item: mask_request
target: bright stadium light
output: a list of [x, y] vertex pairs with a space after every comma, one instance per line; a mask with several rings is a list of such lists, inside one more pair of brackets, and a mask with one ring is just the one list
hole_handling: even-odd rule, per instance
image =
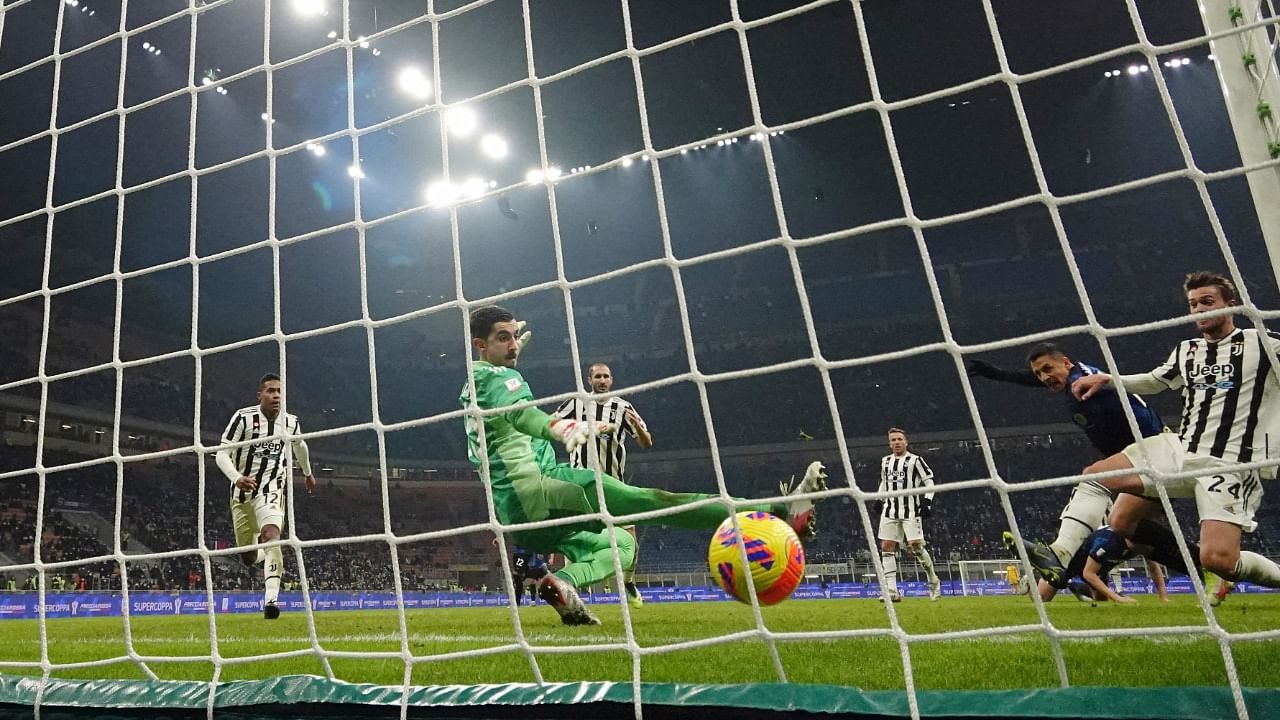
[[476, 130], [478, 123], [478, 119], [474, 112], [468, 108], [464, 107], [456, 107], [446, 111], [446, 120], [450, 133], [460, 137], [466, 137]]
[[629, 157], [624, 157], [621, 163], [622, 167], [630, 167], [633, 163], [633, 159]]
[[1144, 64], [1143, 64], [1139, 66], [1139, 68], [1140, 72], [1144, 73], [1149, 72], [1150, 69], [1148, 65]]
[[1128, 74], [1132, 76], [1139, 74], [1140, 70], [1139, 66], [1135, 65], [1130, 65], [1127, 70]]
[[141, 47], [145, 50], [150, 51], [151, 47], [150, 43], [144, 41]]
[[552, 166], [547, 169], [546, 176], [547, 179], [554, 180], [560, 177], [562, 173], [561, 170], [558, 166]]
[[211, 77], [207, 76], [202, 78], [201, 84], [205, 86], [211, 85], [215, 81]]
[[469, 199], [474, 199], [484, 195], [488, 187], [488, 183], [477, 177], [471, 177], [464, 182], [462, 188], [462, 195]]
[[431, 83], [421, 69], [413, 66], [409, 66], [401, 70], [398, 76], [398, 83], [401, 89], [417, 99], [424, 100], [430, 97], [431, 91]]
[[688, 153], [688, 148], [682, 148], [679, 153], [683, 155]]
[[448, 205], [455, 201], [459, 194], [459, 189], [452, 184], [446, 181], [438, 181], [429, 185], [426, 189], [426, 198], [429, 205], [436, 206], [441, 206]]
[[498, 135], [490, 132], [482, 137], [480, 143], [482, 151], [491, 158], [496, 159], [500, 159], [507, 156], [509, 148], [507, 141]]
[[544, 178], [544, 173], [539, 169], [534, 168], [528, 171], [525, 176], [525, 179], [527, 183], [532, 185], [541, 183]]
[[305, 15], [322, 15], [327, 14], [323, 0], [293, 0], [294, 9], [298, 12]]
[[347, 172], [350, 177], [354, 178], [363, 179], [365, 175], [362, 170], [358, 165], [352, 165], [347, 168]]
[[337, 31], [332, 30], [327, 33], [327, 38], [331, 39], [335, 39], [337, 36]]
[[309, 151], [318, 157], [324, 156], [326, 152], [325, 148], [321, 145], [316, 143], [307, 143], [305, 147]]

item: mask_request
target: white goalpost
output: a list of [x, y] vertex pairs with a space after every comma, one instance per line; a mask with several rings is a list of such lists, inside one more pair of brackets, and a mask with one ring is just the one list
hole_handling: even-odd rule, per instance
[[[0, 283], [0, 318], [30, 312], [39, 317], [34, 371], [0, 380], [0, 415], [35, 402], [29, 423], [3, 432], [29, 435], [34, 462], [17, 468], [0, 467], [0, 497], [21, 482], [36, 483], [30, 507], [14, 500], [31, 519], [30, 559], [0, 556], [0, 573], [31, 574], [37, 582], [26, 612], [37, 626], [38, 652], [0, 659], [0, 707], [30, 707], [37, 718], [76, 707], [128, 712], [178, 711], [212, 718], [227, 710], [317, 717], [340, 705], [390, 710], [404, 719], [462, 705], [486, 708], [495, 718], [532, 710], [582, 705], [604, 717], [675, 717], [667, 713], [758, 713], [763, 718], [804, 712], [940, 717], [1009, 714], [1009, 704], [1026, 703], [1028, 718], [1078, 706], [1081, 718], [1123, 699], [1128, 718], [1210, 703], [1208, 711], [1247, 720], [1280, 706], [1280, 690], [1253, 687], [1257, 668], [1239, 669], [1239, 648], [1280, 642], [1280, 629], [1235, 630], [1209, 604], [1200, 577], [1190, 579], [1198, 597], [1196, 624], [1134, 622], [1119, 629], [1085, 626], [1075, 617], [1051, 613], [1035, 592], [1034, 621], [998, 618], [936, 630], [950, 597], [933, 606], [933, 620], [906, 602], [878, 604], [876, 624], [864, 627], [834, 626], [823, 617], [803, 617], [798, 628], [762, 607], [752, 591], [750, 617], [735, 632], [653, 639], [640, 612], [619, 601], [620, 584], [600, 594], [603, 603], [617, 604], [615, 624], [598, 635], [560, 635], [530, 625], [506, 570], [511, 564], [510, 534], [597, 519], [611, 530], [688, 510], [688, 505], [633, 515], [611, 512], [598, 485], [601, 511], [596, 515], [503, 525], [494, 504], [489, 458], [484, 452], [477, 479], [468, 466], [442, 464], [484, 491], [484, 517], [410, 532], [398, 524], [392, 497], [401, 497], [394, 438], [464, 424], [476, 426], [485, 445], [483, 417], [472, 379], [459, 406], [457, 388], [474, 375], [467, 312], [485, 304], [531, 302], [557, 295], [565, 317], [564, 348], [576, 388], [535, 387], [525, 407], [591, 398], [580, 371], [592, 359], [584, 342], [584, 295], [649, 271], [669, 280], [674, 299], [668, 322], [681, 346], [662, 349], [688, 369], [627, 385], [630, 395], [690, 385], [697, 397], [693, 429], [705, 434], [717, 497], [701, 502], [726, 507], [744, 506], [740, 486], [725, 465], [726, 428], [732, 420], [713, 408], [714, 390], [741, 381], [812, 370], [822, 388], [812, 406], [830, 413], [834, 453], [826, 460], [835, 475], [848, 481], [811, 496], [831, 516], [852, 517], [849, 540], [863, 542], [881, 584], [885, 576], [876, 539], [875, 502], [925, 491], [876, 493], [849, 442], [856, 414], [897, 412], [896, 400], [841, 401], [840, 376], [935, 352], [945, 357], [968, 416], [955, 418], [956, 428], [972, 424], [986, 473], [981, 478], [939, 482], [939, 507], [962, 491], [988, 492], [997, 498], [1000, 518], [1021, 542], [1027, 517], [1017, 512], [1020, 499], [1042, 490], [1076, 485], [1081, 475], [1026, 481], [1002, 475], [965, 360], [966, 356], [1021, 347], [1065, 335], [1087, 335], [1111, 372], [1119, 372], [1116, 346], [1143, 332], [1188, 325], [1173, 304], [1161, 320], [1128, 326], [1105, 325], [1095, 308], [1063, 214], [1072, 207], [1177, 180], [1192, 185], [1227, 272], [1241, 289], [1241, 315], [1258, 328], [1280, 316], [1250, 296], [1245, 278], [1264, 262], [1240, 254], [1209, 184], [1245, 177], [1276, 277], [1280, 278], [1280, 132], [1268, 105], [1278, 111], [1276, 40], [1280, 21], [1272, 0], [1202, 2], [1205, 35], [1168, 42], [1152, 41], [1136, 0], [1124, 3], [1134, 41], [1024, 73], [1010, 60], [999, 2], [979, 1], [996, 69], [985, 76], [901, 99], [885, 92], [878, 40], [865, 0], [817, 0], [764, 10], [728, 0], [726, 18], [648, 46], [638, 41], [634, 18], [653, 7], [617, 0], [621, 41], [616, 50], [576, 59], [566, 69], [539, 72], [534, 0], [428, 0], [396, 7], [390, 24], [362, 33], [358, 0], [260, 1], [261, 50], [239, 70], [203, 67], [202, 24], [246, 0], [195, 0], [144, 22], [129, 21], [149, 0], [119, 0], [118, 24], [86, 40], [71, 21], [106, 13], [93, 0], [62, 0], [50, 25], [49, 52], [27, 59], [28, 15], [48, 12], [53, 0], [0, 0], [0, 114], [28, 112], [14, 103], [47, 76], [51, 95], [38, 131], [0, 136], [0, 189], [37, 182], [44, 189], [30, 208], [0, 200], [0, 240], [38, 232], [39, 282], [11, 293]], [[245, 548], [212, 546], [209, 529], [224, 520], [206, 513], [206, 499], [224, 492], [221, 474], [209, 467], [221, 444], [205, 420], [222, 407], [213, 400], [210, 368], [230, 353], [267, 345], [286, 383], [304, 342], [348, 332], [361, 338], [368, 374], [342, 378], [369, 401], [368, 420], [334, 422], [320, 430], [301, 417], [301, 435], [323, 457], [325, 441], [370, 437], [364, 461], [379, 506], [372, 528], [334, 536], [310, 536], [301, 516], [309, 502], [287, 481], [282, 539], [247, 549], [280, 547], [296, 572], [298, 605], [287, 614], [296, 641], [266, 654], [239, 655], [232, 594], [214, 580]], [[1176, 168], [1072, 193], [1055, 192], [1045, 171], [1049, 152], [1023, 103], [1029, 86], [1084, 69], [1142, 58], [1177, 147]], [[927, 233], [1035, 205], [1043, 209], [1084, 316], [1084, 323], [1055, 322], [1052, 330], [969, 343], [956, 335], [957, 312], [947, 309], [947, 270], [930, 259], [937, 250]], [[902, 113], [981, 89], [1010, 104], [1017, 125], [1008, 152], [1026, 152], [1034, 191], [993, 204], [937, 216], [920, 209], [902, 150]], [[926, 294], [941, 339], [931, 344], [861, 356], [833, 357], [819, 321], [810, 249], [901, 232], [903, 252], [920, 256]], [[780, 171], [783, 135], [861, 114], [876, 119], [901, 212], [892, 218], [806, 235], [788, 198], [788, 178]], [[801, 358], [724, 371], [697, 352], [692, 276], [717, 261], [779, 253], [804, 327]], [[790, 121], [770, 122], [756, 33], [837, 8], [855, 29], [867, 100]], [[761, 240], [690, 256], [678, 250], [671, 162], [708, 146], [759, 145], [767, 203], [777, 234]], [[588, 180], [628, 167], [647, 174], [661, 250], [637, 262], [579, 277], [569, 270], [565, 195]], [[666, 142], [653, 109], [660, 86], [645, 62], [664, 51], [724, 34], [737, 45], [748, 116], [740, 125], [710, 130], [697, 108], [694, 139]], [[464, 277], [470, 248], [461, 229], [467, 207], [537, 192], [545, 207], [554, 279], [468, 294]], [[638, 114], [639, 145], [598, 165], [559, 166], [556, 122], [547, 99], [557, 88], [615, 61], [626, 65]], [[414, 586], [415, 549], [428, 544], [497, 537], [492, 561], [506, 578], [486, 612], [500, 613], [510, 635], [496, 640], [473, 628], [433, 626], [428, 633], [414, 622], [429, 611], [423, 588]], [[1096, 694], [1074, 678], [1081, 647], [1118, 640], [1212, 645], [1223, 678], [1207, 689], [1110, 688]], [[1194, 154], [1160, 59], [1209, 44], [1240, 149], [1240, 165], [1204, 171]], [[334, 233], [349, 233], [356, 263], [337, 269], [358, 287], [359, 316], [317, 327], [294, 329], [284, 322], [289, 250]], [[399, 222], [427, 218], [446, 229], [449, 258], [431, 257], [451, 283], [452, 295], [415, 298], [413, 308], [388, 314], [370, 307], [379, 275], [376, 234]], [[370, 601], [395, 615], [393, 632], [376, 637], [378, 650], [328, 633], [324, 612], [337, 595], [316, 585], [317, 560], [355, 546], [388, 557], [392, 586]], [[120, 576], [118, 614], [123, 641], [115, 655], [63, 662], [48, 628], [86, 620], [61, 609], [51, 579], [90, 563], [115, 564]], [[173, 463], [195, 485], [194, 543], [177, 549], [129, 551], [127, 477], [135, 468]], [[936, 683], [939, 651], [988, 640], [1026, 641], [1043, 647], [1052, 686], [1012, 699], [1002, 689], [970, 693]], [[185, 362], [191, 369], [189, 442], [147, 449], [131, 444], [126, 420], [126, 372]], [[110, 473], [114, 478], [107, 554], [63, 560], [42, 542], [51, 526], [58, 484], [71, 471]], [[129, 325], [124, 312], [126, 283], [168, 272], [190, 274], [190, 329], [182, 347], [135, 358], [122, 350], [122, 335], [150, 329]], [[483, 102], [526, 91], [531, 99], [535, 162], [523, 178], [500, 184], [468, 173], [468, 153], [506, 154], [508, 141], [469, 136], [465, 145], [452, 132]], [[216, 174], [260, 162], [265, 166], [264, 236], [215, 251], [199, 243], [201, 184], [214, 185]], [[133, 269], [124, 261], [127, 206], [145, 192], [177, 180], [189, 183], [186, 252]], [[449, 84], [466, 86], [461, 68], [449, 66], [447, 40], [453, 22], [510, 9], [516, 31], [499, 33], [485, 52], [498, 54], [504, 38], [520, 37], [523, 63], [519, 74], [468, 96]], [[283, 221], [291, 189], [287, 163], [350, 146], [350, 195], [325, 202], [351, 204], [351, 218], [292, 234]], [[398, 181], [376, 176], [375, 134], [437, 125], [440, 169], [416, 203], [381, 213], [370, 210]], [[299, 138], [276, 123], [280, 78], [327, 53], [340, 55], [341, 101], [325, 106], [333, 114], [333, 130]], [[218, 314], [210, 308], [208, 281], [217, 262], [256, 257], [267, 269], [246, 283], [269, 299], [250, 313], [268, 318], [251, 336], [213, 344], [202, 342], [201, 327]], [[143, 114], [175, 98], [188, 102], [185, 157], [179, 169], [131, 185], [126, 179], [126, 135]], [[62, 417], [50, 387], [102, 374], [110, 375], [111, 424], [98, 429], [100, 456], [68, 461], [51, 437]], [[112, 305], [97, 308], [112, 336], [110, 359], [63, 371], [51, 360], [59, 329], [56, 308], [78, 290], [111, 288]], [[196, 144], [207, 123], [234, 123], [199, 103], [262, 82], [264, 148], [202, 164]], [[857, 686], [860, 657], [850, 657], [848, 681], [839, 685], [812, 683], [789, 651], [795, 647], [884, 647], [901, 672], [901, 687], [864, 693]], [[97, 249], [108, 270], [63, 283], [54, 223], [103, 200], [115, 202], [113, 243]], [[115, 165], [109, 188], [61, 201], [59, 192], [76, 169], [67, 155], [73, 133], [98, 124], [118, 123]], [[751, 643], [751, 657], [769, 681], [654, 680], [652, 663], [701, 649], [730, 654]], [[67, 66], [119, 45], [111, 108], [67, 122]], [[198, 588], [161, 609], [137, 607], [150, 587], [130, 587], [129, 567], [174, 560], [198, 565]], [[1021, 551], [1016, 559], [959, 560], [961, 596], [1011, 595], [1010, 566], [1023, 573], [1030, 560]], [[382, 333], [440, 319], [452, 351], [389, 370], [387, 362], [403, 360]], [[402, 43], [411, 31], [427, 31], [429, 47], [413, 46], [432, 70], [371, 81], [363, 57]], [[286, 18], [301, 11], [323, 18], [332, 30], [318, 46], [282, 60], [271, 45]], [[388, 399], [420, 391], [403, 377], [448, 373], [453, 395], [428, 402], [416, 417], [394, 419], [384, 409]], [[130, 102], [131, 73], [159, 72], [139, 69], [135, 60], [180, 57], [177, 87], [139, 102]], [[181, 603], [198, 603], [202, 617], [181, 650], [158, 652], [153, 614], [182, 615]], [[561, 661], [567, 657], [624, 658], [629, 670], [625, 681], [590, 681], [564, 678]], [[360, 95], [394, 83], [416, 97], [414, 108], [374, 121], [362, 116]], [[430, 685], [419, 678], [457, 661], [476, 675], [472, 685]], [[348, 681], [346, 667], [395, 667], [398, 683], [362, 684]], [[151, 30], [182, 25], [185, 47], [165, 47], [163, 56], [142, 37]], [[491, 658], [520, 657], [522, 680], [492, 678]], [[1162, 484], [1160, 499], [1183, 554], [1190, 550]], [[34, 150], [47, 147], [46, 174], [24, 164]], [[1273, 468], [1277, 460], [1244, 463], [1245, 469]], [[452, 580], [459, 570], [433, 567], [434, 575]], [[377, 635], [352, 620], [352, 636]], [[471, 593], [464, 602], [487, 603], [488, 593]], [[1140, 468], [1159, 482], [1182, 479]], [[9, 620], [0, 601], [0, 635]], [[233, 451], [253, 446], [253, 440], [230, 444]], [[622, 577], [615, 538], [613, 568]], [[386, 155], [411, 155], [407, 145]], [[206, 674], [187, 674], [190, 668], [209, 668]]]

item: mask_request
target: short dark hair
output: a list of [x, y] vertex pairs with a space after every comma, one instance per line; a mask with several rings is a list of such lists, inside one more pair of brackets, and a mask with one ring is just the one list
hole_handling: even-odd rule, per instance
[[1224, 274], [1210, 271], [1199, 271], [1188, 274], [1185, 278], [1184, 288], [1186, 292], [1205, 287], [1214, 287], [1218, 289], [1224, 301], [1231, 305], [1238, 301], [1238, 294], [1234, 282]]
[[1045, 355], [1062, 356], [1066, 355], [1056, 343], [1048, 342], [1040, 342], [1031, 347], [1026, 356], [1026, 363], [1029, 365]]
[[897, 427], [890, 427], [885, 435], [896, 433], [903, 435], [904, 439], [907, 438], [907, 434], [905, 430]]
[[587, 370], [588, 376], [590, 376], [591, 372], [595, 367], [600, 366], [610, 370], [610, 374], [612, 374], [611, 368], [609, 367], [608, 363], [601, 361], [596, 361], [598, 362], [593, 362], [588, 365]]
[[512, 312], [498, 305], [487, 305], [472, 310], [469, 317], [471, 338], [487, 339], [495, 323], [514, 321], [515, 317]]
[[259, 383], [259, 388], [271, 381], [279, 381], [281, 380], [280, 376], [274, 373], [267, 373], [262, 376]]

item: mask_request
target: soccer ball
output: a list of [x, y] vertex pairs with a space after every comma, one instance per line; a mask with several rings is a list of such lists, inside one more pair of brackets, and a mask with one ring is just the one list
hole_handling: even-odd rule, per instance
[[742, 531], [748, 566], [744, 568], [732, 518], [724, 520], [711, 540], [708, 556], [711, 573], [721, 588], [740, 602], [749, 603], [751, 598], [745, 582], [751, 581], [760, 605], [774, 605], [790, 597], [804, 576], [805, 560], [803, 548], [796, 534], [788, 523], [767, 512], [755, 511], [737, 513], [737, 519]]

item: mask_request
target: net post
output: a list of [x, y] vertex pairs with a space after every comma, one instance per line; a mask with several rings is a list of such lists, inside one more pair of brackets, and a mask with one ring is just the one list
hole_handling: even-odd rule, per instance
[[[1276, 21], [1277, 17], [1266, 18], [1261, 0], [1201, 0], [1198, 4], [1215, 62], [1215, 69], [1242, 164], [1246, 167], [1270, 162], [1280, 157], [1280, 128], [1275, 117], [1280, 110], [1280, 77], [1277, 73], [1276, 47], [1269, 39], [1267, 26], [1244, 29], [1219, 37], [1214, 36], [1260, 20]], [[1273, 162], [1268, 166], [1245, 174], [1275, 277], [1280, 284], [1280, 166]], [[1271, 25], [1271, 33], [1280, 32], [1276, 25]]]

